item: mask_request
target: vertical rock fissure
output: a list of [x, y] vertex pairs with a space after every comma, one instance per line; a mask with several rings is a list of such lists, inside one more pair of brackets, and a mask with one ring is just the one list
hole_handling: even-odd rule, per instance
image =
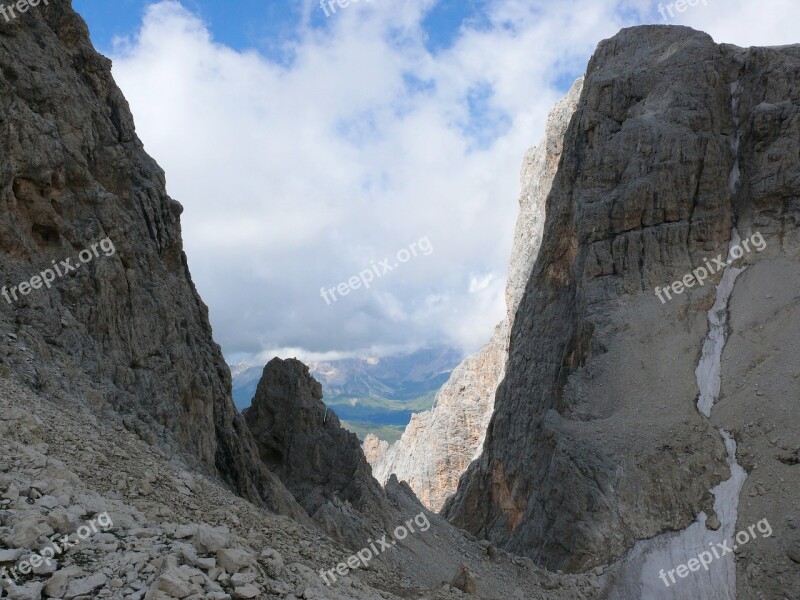
[[[710, 418], [712, 409], [718, 400], [721, 388], [721, 360], [727, 336], [730, 317], [729, 304], [737, 278], [747, 267], [733, 267], [733, 250], [742, 242], [735, 223], [731, 233], [727, 262], [728, 266], [716, 290], [715, 302], [708, 314], [709, 332], [703, 346], [703, 353], [696, 371], [697, 381], [700, 392], [698, 399], [698, 409], [705, 417]], [[740, 495], [747, 475], [736, 459], [737, 443], [726, 429], [719, 429], [727, 450], [727, 462], [732, 476], [711, 490], [715, 498], [714, 509], [721, 524], [724, 539], [732, 539], [735, 533]], [[740, 89], [740, 80], [731, 83], [731, 106], [734, 129], [731, 141], [733, 153], [733, 165], [728, 178], [732, 204], [735, 208], [741, 176], [739, 160], [740, 126], [738, 113]], [[724, 556], [724, 573], [727, 595], [731, 600], [737, 599], [735, 554], [729, 553]]]
[[[648, 540], [639, 540], [624, 561], [622, 582], [615, 591], [619, 598], [646, 598], [650, 600], [677, 600], [690, 597], [696, 600], [736, 600], [736, 570], [733, 553], [728, 553], [713, 562], [708, 570], [701, 570], [686, 579], [670, 580], [670, 570], [732, 538], [735, 533], [740, 493], [747, 475], [736, 459], [737, 443], [725, 429], [719, 429], [727, 450], [727, 462], [732, 476], [710, 490], [714, 498], [714, 510], [720, 525], [713, 531], [706, 526], [709, 517], [702, 511], [693, 524], [678, 533], [665, 533]], [[732, 250], [742, 242], [736, 226], [735, 216], [728, 248], [727, 267], [715, 291], [715, 301], [708, 313], [709, 330], [703, 342], [702, 353], [695, 372], [698, 388], [697, 409], [705, 418], [710, 418], [713, 407], [719, 398], [721, 386], [721, 360], [726, 341], [729, 318], [729, 303], [737, 278], [746, 269], [733, 266], [734, 259]], [[740, 134], [738, 114], [739, 82], [731, 84], [732, 109], [734, 130], [731, 141], [733, 153], [733, 165], [728, 179], [732, 203], [734, 207], [740, 181], [739, 152]]]

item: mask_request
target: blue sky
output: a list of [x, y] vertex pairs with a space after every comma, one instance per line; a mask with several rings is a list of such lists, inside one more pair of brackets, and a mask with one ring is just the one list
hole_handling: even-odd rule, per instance
[[[113, 60], [113, 75], [129, 101], [144, 147], [165, 169], [169, 194], [184, 205], [183, 236], [193, 278], [209, 309], [215, 336], [228, 357], [252, 357], [257, 363], [278, 354], [309, 359], [383, 353], [445, 343], [470, 353], [486, 342], [505, 313], [504, 287], [518, 204], [520, 166], [527, 150], [540, 142], [549, 110], [584, 68], [598, 42], [628, 25], [664, 22], [655, 3], [643, 0], [360, 0], [326, 17], [317, 0], [113, 0], [73, 0], [73, 5], [87, 20], [96, 47]], [[706, 30], [722, 43], [773, 45], [793, 42], [800, 4], [793, 0], [709, 0], [668, 20]], [[327, 304], [322, 293], [425, 238], [434, 251], [414, 258], [369, 285]]]
[[[183, 5], [205, 21], [217, 42], [238, 50], [255, 48], [275, 60], [287, 60], [283, 50], [287, 42], [297, 39], [297, 30], [305, 18], [302, 3], [295, 0], [239, 0], [230, 3], [219, 0], [184, 0]], [[89, 24], [94, 44], [102, 51], [109, 52], [113, 47], [114, 37], [128, 35], [140, 25], [145, 9], [154, 0], [73, 0], [73, 6]], [[443, 0], [433, 5], [424, 20], [423, 25], [427, 35], [427, 47], [432, 51], [440, 51], [452, 45], [463, 23], [477, 25], [485, 15], [486, 0]], [[331, 23], [322, 10], [317, 7], [310, 14], [310, 23], [316, 27], [326, 27]], [[396, 2], [404, 0], [372, 0], [376, 2]]]
[[[272, 49], [277, 41], [288, 36], [301, 20], [300, 4], [286, 0], [237, 0], [233, 2], [224, 2], [220, 0], [185, 0], [183, 5], [205, 20], [213, 33], [215, 40], [236, 49], [259, 48], [266, 51]], [[99, 49], [109, 51], [112, 47], [112, 41], [115, 36], [128, 35], [136, 30], [141, 23], [146, 6], [154, 2], [148, 0], [73, 0], [73, 6], [89, 24], [94, 42]]]

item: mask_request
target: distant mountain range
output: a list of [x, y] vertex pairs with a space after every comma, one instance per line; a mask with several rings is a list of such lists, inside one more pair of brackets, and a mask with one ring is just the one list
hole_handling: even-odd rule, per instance
[[[329, 361], [309, 362], [311, 374], [323, 385], [324, 401], [336, 412], [345, 426], [358, 434], [361, 439], [369, 432], [392, 442], [399, 438], [413, 413], [431, 408], [436, 393], [446, 381], [464, 356], [460, 351], [446, 347], [423, 348], [413, 352], [381, 357], [351, 358]], [[241, 411], [250, 405], [265, 366], [242, 363], [230, 364], [233, 380], [233, 397], [237, 408]]]

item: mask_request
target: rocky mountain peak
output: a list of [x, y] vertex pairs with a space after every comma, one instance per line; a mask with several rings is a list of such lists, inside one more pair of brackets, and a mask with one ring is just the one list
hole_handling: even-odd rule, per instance
[[651, 26], [628, 29], [600, 44], [589, 65], [580, 100], [565, 134], [563, 155], [547, 199], [543, 240], [511, 328], [509, 356], [481, 457], [472, 463], [443, 512], [453, 523], [550, 568], [580, 571], [608, 564], [621, 570], [610, 598], [755, 597], [754, 589], [772, 598], [800, 596], [800, 584], [789, 551], [767, 540], [722, 563], [711, 579], [693, 578], [677, 590], [659, 581], [659, 570], [692, 559], [685, 549], [722, 543], [743, 527], [763, 521], [779, 525], [787, 549], [797, 537], [793, 514], [796, 502], [787, 491], [800, 485], [800, 471], [784, 468], [777, 454], [797, 445], [797, 435], [785, 418], [796, 411], [797, 381], [782, 349], [798, 343], [797, 286], [786, 286], [800, 267], [798, 208], [800, 46], [743, 49], [715, 43], [708, 35], [682, 27]]

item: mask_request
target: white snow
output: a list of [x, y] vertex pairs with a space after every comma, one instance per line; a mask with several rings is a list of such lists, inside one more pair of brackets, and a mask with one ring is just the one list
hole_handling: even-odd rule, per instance
[[[728, 318], [728, 303], [733, 290], [736, 279], [746, 269], [728, 266], [716, 290], [716, 300], [708, 314], [709, 332], [703, 346], [701, 358], [696, 369], [697, 382], [700, 393], [698, 400], [698, 409], [705, 417], [710, 417], [711, 410], [719, 395], [721, 378], [721, 357], [725, 342], [725, 337]], [[741, 242], [738, 232], [734, 227], [727, 261], [729, 265], [733, 262], [731, 250]]]

